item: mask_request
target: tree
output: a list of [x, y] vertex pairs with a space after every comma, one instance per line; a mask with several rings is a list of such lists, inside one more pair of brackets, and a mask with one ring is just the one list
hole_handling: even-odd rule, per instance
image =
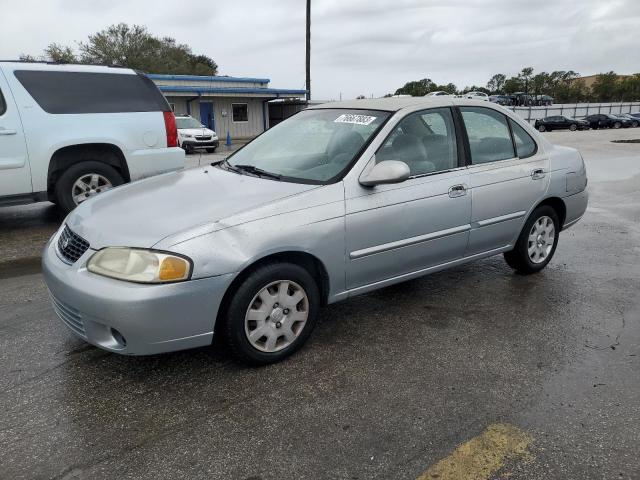
[[[177, 43], [175, 39], [168, 37], [159, 38], [149, 33], [145, 26], [120, 23], [89, 36], [87, 41], [78, 43], [79, 55], [78, 57], [70, 47], [52, 43], [46, 48], [41, 58], [60, 63], [69, 63], [73, 62], [91, 64], [117, 65], [143, 71], [149, 73], [186, 74], [199, 75], [217, 75], [218, 67], [215, 61], [206, 55], [195, 55], [188, 45]], [[32, 56], [24, 55], [20, 58], [32, 60]]]
[[408, 82], [402, 87], [396, 90], [395, 95], [402, 95], [421, 96], [425, 95], [431, 91], [435, 91], [437, 86], [431, 79], [426, 78], [421, 80]]
[[597, 101], [604, 102], [614, 101], [619, 89], [618, 85], [618, 76], [615, 72], [611, 71], [610, 72], [598, 74], [594, 83], [591, 88], [592, 93]]
[[500, 73], [493, 75], [487, 84], [487, 89], [492, 93], [502, 93], [506, 79], [506, 75]]
[[533, 67], [526, 67], [521, 70], [521, 71], [518, 76], [523, 80], [524, 88], [524, 92], [527, 94], [529, 90], [529, 84], [531, 80], [534, 71]]
[[524, 90], [524, 83], [521, 78], [515, 77], [511, 77], [505, 81], [503, 88], [504, 88], [505, 93], [510, 94]]
[[43, 51], [48, 61], [51, 61], [57, 63], [77, 63], [78, 59], [71, 48], [67, 46], [63, 46], [56, 43], [52, 43]]

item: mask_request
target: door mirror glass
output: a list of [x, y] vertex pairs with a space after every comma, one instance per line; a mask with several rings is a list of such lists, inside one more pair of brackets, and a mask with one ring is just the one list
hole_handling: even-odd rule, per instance
[[359, 180], [360, 184], [364, 186], [371, 187], [377, 185], [386, 184], [401, 183], [410, 177], [410, 170], [408, 165], [402, 161], [390, 160], [386, 160], [376, 164], [369, 171], [362, 174]]

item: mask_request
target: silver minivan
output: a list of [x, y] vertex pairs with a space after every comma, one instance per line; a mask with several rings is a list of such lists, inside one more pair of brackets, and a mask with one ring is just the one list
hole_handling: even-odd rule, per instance
[[294, 352], [309, 338], [322, 305], [499, 253], [520, 274], [540, 272], [553, 257], [561, 231], [578, 222], [587, 208], [586, 171], [581, 155], [575, 149], [553, 146], [517, 115], [489, 102], [432, 97], [364, 100], [326, 104], [307, 109], [272, 128], [218, 164], [160, 176], [120, 187], [84, 202], [72, 212], [46, 246], [43, 258], [44, 272], [56, 312], [71, 331], [93, 345], [121, 354], [144, 355], [209, 345], [214, 335], [222, 335], [237, 357], [253, 365], [278, 361]]

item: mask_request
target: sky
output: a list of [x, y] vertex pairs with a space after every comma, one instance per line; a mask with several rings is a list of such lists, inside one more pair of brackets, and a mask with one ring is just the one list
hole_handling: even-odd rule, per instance
[[[361, 95], [378, 97], [394, 91], [408, 81], [429, 78], [439, 84], [453, 82], [460, 88], [473, 85], [483, 86], [494, 73], [514, 74], [530, 65], [537, 71], [572, 70], [588, 75], [612, 70], [624, 74], [640, 72], [640, 56], [637, 35], [640, 24], [640, 0], [312, 0], [312, 97], [317, 100], [348, 99]], [[305, 88], [305, 0], [173, 0], [0, 0], [0, 59], [16, 58], [22, 53], [37, 55], [51, 42], [74, 46], [91, 34], [119, 22], [145, 25], [153, 35], [174, 37], [178, 42], [190, 45], [194, 53], [208, 55], [217, 62], [222, 75], [270, 78], [272, 88]]]

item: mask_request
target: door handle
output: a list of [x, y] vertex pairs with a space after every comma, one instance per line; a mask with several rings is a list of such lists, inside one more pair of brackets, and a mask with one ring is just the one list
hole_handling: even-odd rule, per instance
[[541, 179], [545, 177], [545, 173], [543, 169], [533, 169], [531, 173], [531, 178], [534, 180]]
[[458, 185], [451, 186], [448, 191], [449, 197], [454, 198], [466, 195], [467, 191], [467, 187], [466, 186], [462, 184], [458, 184]]
[[0, 128], [0, 135], [14, 135], [18, 132], [15, 130], [11, 130]]

